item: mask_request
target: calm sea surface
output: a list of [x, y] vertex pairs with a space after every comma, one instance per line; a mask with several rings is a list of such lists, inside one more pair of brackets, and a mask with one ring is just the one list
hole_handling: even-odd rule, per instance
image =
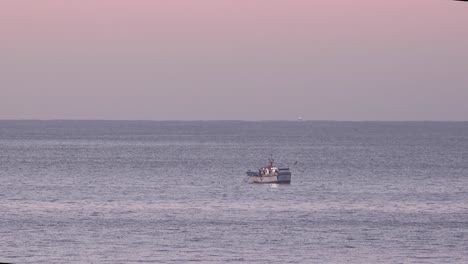
[[[468, 123], [444, 122], [176, 122], [113, 121], [0, 121], [0, 262], [29, 263], [319, 263], [468, 263]], [[291, 185], [262, 185], [246, 183], [245, 171], [265, 165], [271, 154], [280, 165], [290, 165], [293, 176]]]

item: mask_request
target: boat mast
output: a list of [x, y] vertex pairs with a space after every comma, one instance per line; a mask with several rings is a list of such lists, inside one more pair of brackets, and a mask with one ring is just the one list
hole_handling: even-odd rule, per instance
[[273, 158], [269, 158], [268, 160], [270, 165], [270, 168], [273, 167], [274, 159]]

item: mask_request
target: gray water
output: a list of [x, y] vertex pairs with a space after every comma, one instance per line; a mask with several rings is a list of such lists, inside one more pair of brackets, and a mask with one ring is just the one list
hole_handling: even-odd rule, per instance
[[[468, 123], [444, 122], [157, 122], [132, 121], [0, 121], [0, 262], [23, 263], [270, 263], [468, 263]], [[263, 185], [246, 183], [245, 171], [265, 165], [271, 154], [280, 165], [290, 166], [293, 175], [291, 185]]]

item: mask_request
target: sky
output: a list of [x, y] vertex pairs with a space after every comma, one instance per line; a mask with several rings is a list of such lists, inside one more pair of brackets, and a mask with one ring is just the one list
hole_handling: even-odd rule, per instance
[[393, 121], [416, 120], [468, 120], [468, 3], [448, 0], [356, 0], [352, 1], [306, 0], [6, 0], [0, 2], [0, 119], [195, 120], [294, 120], [301, 116], [304, 120], [376, 120]]

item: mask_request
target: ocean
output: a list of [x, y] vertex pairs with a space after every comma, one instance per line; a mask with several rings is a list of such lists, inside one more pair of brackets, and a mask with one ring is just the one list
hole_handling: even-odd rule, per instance
[[[227, 121], [0, 121], [0, 262], [21, 263], [335, 263], [468, 263], [468, 122], [399, 122], [265, 121], [261, 122]], [[248, 183], [245, 172], [265, 165], [271, 156], [279, 166], [290, 166], [293, 181], [287, 185]]]

